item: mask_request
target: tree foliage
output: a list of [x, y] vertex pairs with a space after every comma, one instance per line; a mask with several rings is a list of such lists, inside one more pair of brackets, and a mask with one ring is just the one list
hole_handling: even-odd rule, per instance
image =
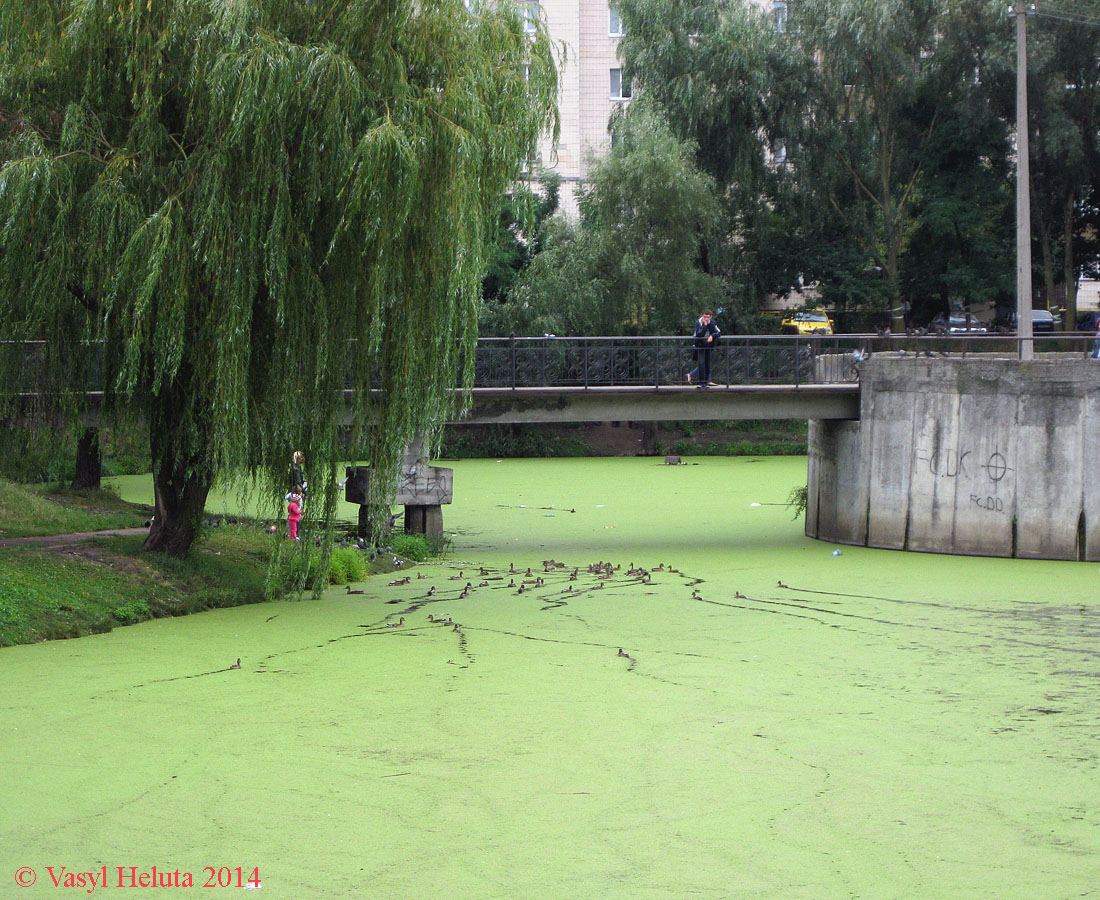
[[[807, 285], [816, 285], [829, 306], [895, 309], [902, 290], [916, 302], [935, 303], [956, 292], [977, 300], [1002, 286], [997, 274], [1011, 248], [1004, 186], [996, 183], [1010, 162], [1008, 109], [991, 101], [992, 86], [1010, 61], [1011, 22], [1001, 4], [976, 0], [798, 0], [783, 23], [738, 0], [623, 0], [623, 64], [640, 92], [658, 106], [678, 137], [695, 142], [699, 164], [718, 181], [730, 237], [707, 261], [748, 304]], [[1095, 43], [1079, 37], [1081, 51]]]
[[479, 321], [491, 320], [518, 276], [542, 248], [542, 239], [547, 222], [559, 209], [561, 175], [555, 172], [546, 171], [539, 174], [537, 188], [518, 183], [505, 197], [498, 216], [495, 233], [490, 250], [487, 271], [482, 283], [482, 308], [479, 314]]
[[[1037, 15], [1027, 17], [1029, 129], [1033, 255], [1037, 269], [1035, 281], [1050, 304], [1058, 283], [1066, 287], [1067, 324], [1072, 327], [1075, 318], [1077, 278], [1096, 265], [1095, 247], [1087, 229], [1093, 186], [1100, 175], [1100, 59], [1096, 53], [1100, 35], [1100, 3], [1095, 0], [1073, 0], [1060, 11], [1040, 6]], [[982, 79], [993, 105], [1008, 122], [1015, 122], [1016, 69], [1014, 40], [1004, 40], [999, 52], [990, 53], [982, 70]]]
[[705, 243], [713, 239], [720, 217], [713, 180], [695, 166], [693, 146], [677, 140], [658, 116], [639, 103], [613, 124], [614, 146], [609, 155], [593, 164], [589, 184], [579, 197], [580, 223], [576, 227], [560, 221], [544, 232], [544, 249], [526, 270], [501, 311], [498, 330], [504, 333], [619, 334], [678, 333], [699, 313], [695, 307], [721, 303], [722, 283], [699, 270], [698, 261]]
[[[80, 376], [80, 341], [101, 341], [108, 401], [141, 408], [150, 427], [158, 517], [146, 546], [186, 554], [210, 484], [221, 473], [262, 473], [281, 485], [291, 448], [306, 450], [314, 485], [331, 484], [345, 412], [344, 388], [351, 388], [351, 421], [370, 429], [367, 442], [379, 485], [393, 483], [402, 451], [416, 429], [432, 432], [454, 406], [452, 391], [461, 355], [472, 351], [486, 243], [503, 194], [542, 129], [555, 126], [556, 78], [553, 47], [542, 29], [529, 36], [511, 4], [468, 8], [459, 0], [30, 0], [0, 6], [0, 313], [12, 338], [46, 338], [54, 349], [48, 370], [55, 385]], [[326, 513], [334, 508], [335, 490], [323, 490]]]

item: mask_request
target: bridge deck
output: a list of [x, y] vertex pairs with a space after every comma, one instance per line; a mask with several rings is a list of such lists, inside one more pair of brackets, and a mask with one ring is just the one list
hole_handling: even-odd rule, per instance
[[554, 423], [608, 421], [662, 421], [762, 419], [855, 419], [859, 417], [859, 384], [812, 384], [808, 385], [734, 385], [702, 389], [686, 386], [632, 386], [473, 388], [470, 412], [460, 421], [471, 424], [504, 423]]

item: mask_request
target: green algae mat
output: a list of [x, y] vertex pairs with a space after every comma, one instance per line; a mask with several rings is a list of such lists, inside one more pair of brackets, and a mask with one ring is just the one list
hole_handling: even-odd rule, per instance
[[362, 595], [336, 589], [321, 600], [258, 605], [144, 624], [84, 639], [0, 650], [0, 886], [0, 897], [236, 897], [249, 890], [270, 900], [489, 898], [806, 898], [1021, 900], [1100, 896], [1100, 603], [1100, 565], [961, 558], [837, 547], [808, 540], [782, 502], [804, 478], [804, 460], [703, 459], [675, 468], [651, 459], [455, 462], [455, 504], [444, 511], [455, 549], [445, 563], [356, 586]]

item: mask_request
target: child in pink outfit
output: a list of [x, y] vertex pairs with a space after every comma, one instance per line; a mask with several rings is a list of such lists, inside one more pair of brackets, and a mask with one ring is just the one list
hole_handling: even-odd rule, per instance
[[299, 540], [298, 533], [298, 527], [301, 517], [302, 496], [296, 492], [291, 492], [287, 497], [288, 502], [287, 511], [287, 519], [290, 539]]

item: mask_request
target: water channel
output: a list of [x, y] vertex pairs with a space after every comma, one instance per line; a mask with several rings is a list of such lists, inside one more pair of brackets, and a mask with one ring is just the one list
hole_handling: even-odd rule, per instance
[[[454, 548], [442, 563], [419, 567], [406, 586], [375, 577], [357, 594], [334, 588], [321, 599], [272, 603], [146, 623], [87, 638], [0, 650], [0, 751], [5, 785], [0, 824], [0, 897], [88, 896], [85, 889], [55, 888], [46, 868], [108, 872], [108, 892], [136, 897], [239, 896], [244, 887], [203, 888], [208, 868], [259, 869], [267, 900], [593, 898], [863, 898], [1032, 900], [1100, 895], [1100, 565], [1084, 563], [963, 558], [840, 547], [808, 540], [783, 502], [805, 475], [804, 459], [696, 458], [679, 467], [638, 459], [462, 461], [454, 464], [456, 501], [443, 514]], [[117, 870], [152, 869], [191, 873], [195, 886], [119, 891]], [[38, 873], [32, 888], [11, 883], [21, 865]], [[618, 567], [607, 578], [587, 568], [603, 561]], [[140, 481], [121, 485], [125, 494], [149, 489]]]

